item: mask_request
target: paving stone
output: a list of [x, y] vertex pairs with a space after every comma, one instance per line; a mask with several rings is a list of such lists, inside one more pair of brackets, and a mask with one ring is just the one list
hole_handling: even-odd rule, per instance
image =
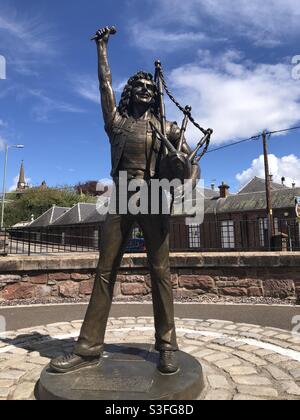
[[9, 388], [13, 386], [15, 382], [14, 380], [4, 379], [0, 379], [0, 388]]
[[274, 388], [270, 387], [256, 386], [238, 385], [238, 392], [241, 394], [259, 397], [263, 397], [278, 398], [278, 391]]
[[10, 389], [8, 388], [1, 388], [0, 386], [0, 398], [3, 399], [8, 399], [8, 398], [10, 394]]
[[292, 336], [289, 340], [288, 338], [288, 341], [295, 344], [300, 344], [300, 335], [296, 335]]
[[251, 375], [245, 376], [233, 376], [232, 374], [232, 378], [235, 383], [240, 385], [259, 386], [267, 386], [272, 384], [271, 382], [268, 378], [256, 375], [254, 376], [249, 376]]
[[211, 375], [207, 378], [210, 386], [214, 389], [228, 389], [230, 386], [225, 376], [217, 375]]
[[245, 345], [245, 344], [241, 346], [239, 346], [239, 349], [242, 351], [244, 351], [248, 352], [253, 353], [260, 349], [259, 348], [255, 346], [249, 345]]
[[255, 355], [256, 355], [261, 358], [264, 358], [265, 356], [273, 354], [273, 352], [269, 350], [261, 349], [257, 350], [254, 351]]
[[275, 338], [276, 339], [285, 341], [289, 341], [291, 339], [291, 335], [290, 334], [286, 335], [288, 334], [278, 334], [280, 335], [276, 335]]
[[233, 366], [237, 366], [241, 365], [241, 361], [240, 361], [236, 358], [230, 358], [228, 359], [216, 362], [215, 361], [215, 365], [221, 369]]
[[225, 328], [226, 331], [232, 331], [237, 329], [237, 326], [234, 324], [227, 326]]
[[277, 335], [278, 335], [278, 331], [268, 330], [265, 331], [261, 334], [265, 337], [273, 337]]
[[280, 364], [280, 367], [288, 371], [293, 370], [300, 369], [300, 362], [295, 361], [291, 360], [284, 362]]
[[207, 348], [215, 351], [231, 354], [232, 350], [231, 348], [226, 348], [225, 346], [221, 346], [217, 344], [208, 343]]
[[232, 393], [228, 391], [222, 390], [213, 390], [208, 393], [205, 398], [206, 401], [221, 401], [232, 400]]
[[265, 359], [269, 362], [274, 364], [278, 364], [284, 362], [284, 361], [288, 361], [289, 359], [288, 357], [277, 354], [273, 354], [265, 357]]
[[292, 379], [291, 376], [286, 373], [280, 369], [275, 366], [271, 365], [269, 365], [265, 367], [275, 380], [279, 381], [282, 380], [290, 380]]
[[21, 372], [23, 371], [9, 369], [9, 370], [4, 371], [0, 371], [0, 379], [6, 379], [17, 380], [17, 381], [22, 378], [25, 374], [25, 372]]
[[238, 401], [252, 401], [259, 400], [263, 400], [266, 398], [261, 398], [249, 395], [239, 394], [238, 394], [234, 396], [233, 400]]
[[249, 375], [256, 375], [258, 374], [256, 369], [254, 367], [242, 366], [233, 366], [229, 367], [225, 367], [224, 370], [229, 374], [232, 376], [236, 376], [240, 375], [244, 376]]
[[281, 386], [288, 395], [295, 396], [300, 396], [300, 388], [295, 382], [291, 381], [285, 381], [280, 383]]
[[257, 366], [264, 366], [268, 364], [267, 361], [264, 360], [246, 352], [240, 351], [235, 351], [233, 354], [244, 360], [253, 364]]
[[181, 350], [188, 354], [192, 354], [199, 351], [199, 347], [198, 347], [194, 345], [195, 346], [181, 346]]
[[[226, 343], [226, 346], [234, 349], [239, 348], [241, 348], [241, 343], [240, 341], [230, 341]], [[243, 348], [245, 346], [243, 345], [242, 345]]]
[[300, 380], [300, 368], [298, 369], [293, 369], [288, 372], [293, 376], [293, 378], [297, 380], [297, 381]]
[[205, 357], [216, 353], [214, 350], [206, 349], [204, 349], [194, 354], [195, 357], [200, 359]]
[[212, 355], [206, 356], [205, 355], [204, 359], [209, 362], [216, 362], [224, 360], [229, 358], [229, 355], [226, 353], [217, 353]]
[[13, 394], [13, 399], [16, 400], [27, 400], [31, 399], [32, 396], [34, 391], [34, 384], [30, 382], [23, 382], [17, 386]]

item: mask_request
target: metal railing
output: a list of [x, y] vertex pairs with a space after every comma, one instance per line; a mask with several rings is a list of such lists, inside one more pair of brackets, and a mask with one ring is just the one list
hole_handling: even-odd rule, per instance
[[[270, 250], [277, 251], [300, 251], [300, 225], [294, 220], [275, 220], [275, 230], [276, 234], [270, 248], [268, 230], [268, 226], [265, 219], [239, 221], [228, 220], [205, 222], [200, 225], [189, 225], [172, 220], [170, 224], [170, 249], [174, 252], [190, 252], [201, 251], [205, 252], [262, 251]], [[22, 255], [64, 253], [98, 252], [101, 245], [101, 226], [80, 226], [75, 226], [35, 229], [23, 228], [3, 230], [0, 236], [0, 254], [5, 255]], [[127, 252], [144, 252], [146, 247], [142, 232], [136, 226], [127, 245]]]

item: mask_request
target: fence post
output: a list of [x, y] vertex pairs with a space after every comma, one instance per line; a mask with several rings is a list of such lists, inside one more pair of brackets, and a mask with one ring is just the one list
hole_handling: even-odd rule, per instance
[[32, 255], [31, 254], [31, 232], [29, 228], [28, 235], [28, 256]]

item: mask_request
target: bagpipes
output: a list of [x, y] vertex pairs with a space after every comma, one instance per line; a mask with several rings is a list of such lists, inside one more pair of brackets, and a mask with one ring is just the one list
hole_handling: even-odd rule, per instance
[[[160, 61], [155, 61], [155, 82], [157, 86], [159, 97], [159, 101], [161, 124], [161, 131], [153, 124], [151, 124], [152, 129], [163, 144], [163, 157], [160, 170], [160, 178], [187, 180], [192, 178], [192, 168], [193, 164], [198, 163], [206, 153], [209, 147], [213, 129], [204, 130], [194, 119], [191, 113], [192, 109], [189, 105], [184, 108], [176, 101], [167, 86]], [[170, 99], [184, 115], [181, 127], [179, 140], [177, 148], [167, 139], [166, 119], [166, 115], [164, 99], [164, 90]], [[190, 121], [202, 132], [203, 136], [193, 151], [188, 155], [182, 152], [184, 142], [184, 138], [189, 121]], [[197, 154], [201, 151], [200, 155]]]

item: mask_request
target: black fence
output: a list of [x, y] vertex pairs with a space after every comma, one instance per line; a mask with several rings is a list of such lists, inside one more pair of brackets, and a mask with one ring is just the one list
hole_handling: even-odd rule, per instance
[[[275, 236], [270, 244], [268, 226], [266, 218], [252, 221], [240, 221], [226, 220], [211, 222], [205, 222], [201, 225], [193, 224], [189, 225], [172, 220], [170, 224], [170, 249], [174, 252], [193, 252], [200, 251], [206, 252], [261, 251], [269, 250], [276, 251], [300, 251], [300, 224], [295, 220], [281, 220], [275, 219]], [[4, 255], [23, 255], [61, 253], [72, 253], [95, 252], [99, 251], [101, 244], [102, 226], [76, 226], [36, 229], [22, 228], [5, 230], [1, 233], [0, 242], [0, 252]], [[145, 252], [145, 246], [143, 235], [139, 228], [135, 227], [127, 246], [127, 252]]]

